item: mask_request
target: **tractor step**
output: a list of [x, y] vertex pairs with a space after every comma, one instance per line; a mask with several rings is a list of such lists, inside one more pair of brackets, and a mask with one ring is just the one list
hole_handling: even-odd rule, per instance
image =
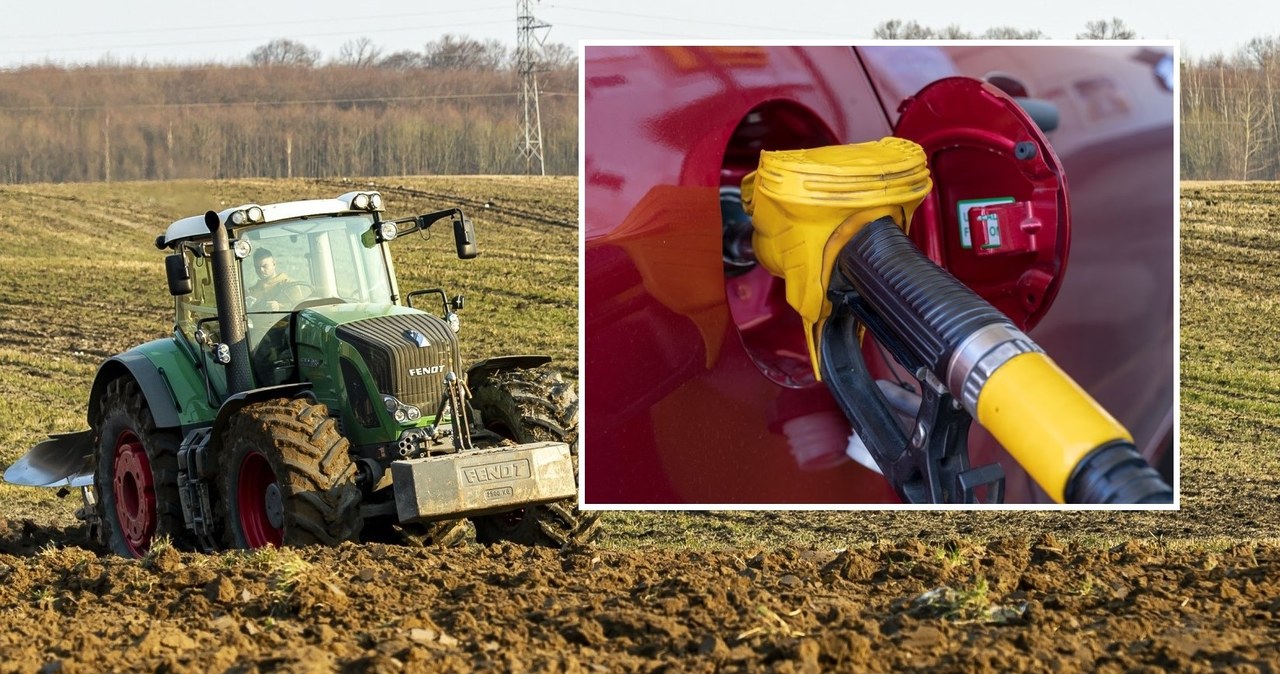
[[569, 447], [565, 443], [544, 442], [481, 450], [421, 459], [394, 461], [391, 466], [397, 514], [401, 522], [481, 515], [576, 497], [576, 484]]

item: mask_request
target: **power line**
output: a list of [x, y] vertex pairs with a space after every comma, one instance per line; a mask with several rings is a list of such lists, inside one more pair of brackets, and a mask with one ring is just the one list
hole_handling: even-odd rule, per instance
[[[216, 44], [260, 42], [266, 40], [277, 39], [277, 36], [242, 36], [218, 39], [196, 40], [185, 40], [177, 42], [118, 45], [105, 45], [83, 46], [48, 49], [20, 49], [0, 50], [0, 54], [30, 54], [34, 52], [66, 52], [125, 49], [134, 49]], [[443, 25], [437, 24], [421, 26], [386, 28], [368, 32], [374, 34], [397, 32], [432, 30], [482, 25], [489, 25], [507, 23], [503, 20], [494, 20]], [[353, 31], [346, 30], [333, 32], [305, 34], [294, 36], [300, 38], [329, 37], [334, 36], [351, 35]]]
[[[45, 62], [14, 66], [0, 66], [0, 79], [7, 77], [45, 77], [52, 71], [73, 77], [98, 76], [116, 76], [127, 73], [130, 77], [142, 74], [164, 74], [242, 70], [256, 70], [262, 67], [253, 65], [246, 61], [230, 62], [207, 62], [187, 64], [179, 63], [165, 63], [161, 65], [153, 65], [146, 62], [121, 61], [116, 63], [66, 64]], [[310, 70], [322, 70], [326, 68], [351, 68], [355, 67], [331, 62], [311, 67]], [[428, 67], [414, 67], [398, 72], [413, 72], [421, 70], [436, 70]], [[370, 69], [377, 70], [383, 68], [376, 66]]]
[[[590, 24], [584, 24], [558, 21], [556, 25], [581, 29], [605, 31], [607, 33], [617, 33], [647, 37], [660, 38], [664, 40], [669, 40], [673, 38], [706, 39], [731, 39], [729, 38], [719, 38], [706, 32], [692, 33], [676, 33], [666, 28], [659, 30], [640, 30]], [[838, 37], [850, 40], [859, 39], [866, 39], [867, 36], [858, 33], [840, 34]], [[794, 35], [811, 37], [825, 35], [833, 35], [806, 31], [790, 31]]]
[[[207, 25], [163, 28], [153, 28], [111, 31], [96, 31], [76, 33], [59, 32], [42, 34], [25, 33], [9, 35], [0, 35], [1, 40], [19, 40], [24, 39], [43, 40], [54, 38], [161, 33], [193, 31], [209, 31], [250, 28], [286, 27], [300, 25], [323, 24], [334, 24], [332, 17], [323, 19], [290, 21], [275, 24], [260, 22], [241, 24], [227, 24], [212, 26]], [[503, 9], [500, 4], [481, 7], [473, 7], [465, 9], [390, 15], [357, 15], [344, 18], [344, 22], [400, 19], [484, 11]]]
[[692, 38], [698, 36], [690, 35], [680, 35], [674, 34], [669, 31], [653, 31], [635, 30], [604, 26], [558, 22], [558, 25], [575, 28], [594, 30], [599, 30], [657, 38], [688, 37]]
[[[388, 102], [416, 102], [450, 100], [509, 98], [520, 96], [522, 92], [501, 92], [484, 94], [452, 94], [413, 96], [328, 99], [297, 99], [274, 101], [202, 102], [172, 103], [142, 103], [74, 105], [22, 106], [0, 106], [0, 112], [12, 113], [17, 112], [88, 111], [107, 110], [178, 108], [222, 108], [264, 106], [312, 105], [331, 105]], [[554, 97], [577, 97], [575, 92], [542, 92], [541, 96]]]
[[[845, 38], [850, 36], [846, 33], [830, 33], [808, 30], [800, 30], [767, 26], [730, 23], [719, 21], [710, 21], [690, 19], [685, 17], [678, 17], [680, 24], [700, 24], [725, 28], [735, 28], [781, 32], [796, 35], [824, 35], [832, 37]], [[669, 22], [674, 21], [676, 17], [597, 9], [569, 5], [555, 4], [547, 7], [561, 8], [574, 11], [632, 18], [643, 18]], [[612, 27], [607, 30], [617, 30]]]

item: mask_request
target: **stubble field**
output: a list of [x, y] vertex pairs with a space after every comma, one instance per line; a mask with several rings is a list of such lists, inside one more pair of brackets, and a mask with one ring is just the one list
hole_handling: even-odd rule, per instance
[[[1280, 282], [1280, 186], [1186, 183], [1182, 192], [1181, 511], [1175, 512], [607, 513], [598, 545], [561, 551], [503, 546], [434, 550], [379, 545], [204, 555], [159, 548], [144, 561], [122, 560], [90, 545], [72, 516], [78, 499], [4, 485], [0, 494], [0, 671], [566, 671], [1141, 671], [1195, 670], [1274, 671], [1280, 666], [1280, 476], [1280, 341], [1274, 338]], [[230, 181], [99, 185], [41, 185], [0, 188], [0, 466], [15, 459], [47, 431], [80, 429], [89, 382], [100, 359], [172, 329], [155, 234], [176, 217], [239, 203], [337, 195], [345, 186], [301, 181]], [[483, 257], [467, 263], [452, 257], [449, 237], [403, 242], [395, 258], [403, 288], [443, 285], [468, 296], [461, 337], [466, 360], [498, 353], [545, 352], [576, 376], [576, 188], [573, 179], [418, 178], [381, 181], [393, 216], [462, 204], [475, 219]]]

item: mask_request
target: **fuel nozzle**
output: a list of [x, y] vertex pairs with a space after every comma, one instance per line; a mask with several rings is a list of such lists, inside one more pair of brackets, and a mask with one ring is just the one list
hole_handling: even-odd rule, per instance
[[742, 202], [754, 225], [753, 248], [758, 261], [771, 273], [784, 279], [788, 303], [802, 316], [806, 337], [815, 374], [821, 377], [818, 339], [823, 323], [833, 310], [827, 292], [838, 252], [866, 224], [887, 216], [904, 230], [910, 225], [911, 217], [932, 187], [923, 149], [912, 141], [890, 137], [873, 142], [799, 150], [762, 152], [758, 169], [743, 179]]

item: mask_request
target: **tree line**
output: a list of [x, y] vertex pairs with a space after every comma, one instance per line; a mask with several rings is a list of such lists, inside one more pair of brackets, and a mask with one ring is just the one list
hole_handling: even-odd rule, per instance
[[[528, 168], [518, 152], [520, 82], [512, 60], [502, 45], [446, 35], [420, 52], [384, 55], [368, 41], [352, 41], [335, 60], [321, 64], [316, 53], [297, 43], [278, 40], [253, 51], [245, 63], [161, 67], [112, 63], [83, 66], [40, 65], [0, 72], [0, 183], [175, 179], [179, 178], [379, 176], [413, 174], [521, 174]], [[577, 169], [577, 74], [574, 59], [552, 49], [539, 67], [543, 152], [549, 174], [574, 174]]]
[[[480, 40], [463, 35], [445, 34], [441, 38], [427, 42], [421, 51], [405, 50], [388, 53], [367, 37], [355, 38], [344, 43], [328, 65], [362, 68], [485, 70], [515, 70], [517, 53], [496, 39]], [[314, 67], [322, 64], [320, 50], [290, 39], [276, 39], [258, 47], [249, 53], [247, 60], [250, 65], [262, 67], [286, 66], [291, 67]], [[576, 54], [572, 48], [560, 43], [546, 43], [532, 56], [540, 70], [549, 71], [576, 67]]]
[[1183, 63], [1181, 71], [1181, 171], [1184, 179], [1280, 180], [1280, 38], [1260, 36], [1232, 55], [1217, 55]]
[[[977, 32], [952, 24], [939, 28], [924, 25], [914, 20], [904, 21], [896, 18], [879, 23], [873, 30], [873, 37], [880, 39], [909, 39], [926, 40], [930, 39], [957, 40], [989, 39], [996, 40], [1021, 40], [1046, 39], [1051, 37], [1038, 29], [1025, 29], [1012, 26], [996, 26]], [[1087, 21], [1083, 30], [1074, 36], [1078, 39], [1131, 39], [1136, 37], [1136, 32], [1116, 16], [1110, 20], [1104, 19]]]
[[[335, 58], [322, 62], [318, 51], [291, 40], [275, 40], [251, 51], [243, 63], [173, 67], [109, 62], [79, 66], [41, 65], [0, 72], [0, 183], [194, 178], [394, 175], [413, 174], [524, 173], [528, 167], [517, 151], [521, 136], [518, 77], [514, 54], [500, 43], [447, 34], [416, 51], [387, 53], [365, 37], [346, 42]], [[1234, 54], [1187, 60], [1181, 64], [1181, 166], [1184, 179], [1280, 180], [1280, 38], [1256, 38]], [[539, 56], [543, 150], [549, 174], [574, 174], [577, 169], [577, 62], [569, 48], [550, 44]], [[1043, 38], [1041, 31], [999, 26], [976, 34], [954, 26], [935, 28], [894, 20], [875, 27], [878, 38]], [[1080, 38], [1135, 37], [1121, 20], [1089, 22]]]

